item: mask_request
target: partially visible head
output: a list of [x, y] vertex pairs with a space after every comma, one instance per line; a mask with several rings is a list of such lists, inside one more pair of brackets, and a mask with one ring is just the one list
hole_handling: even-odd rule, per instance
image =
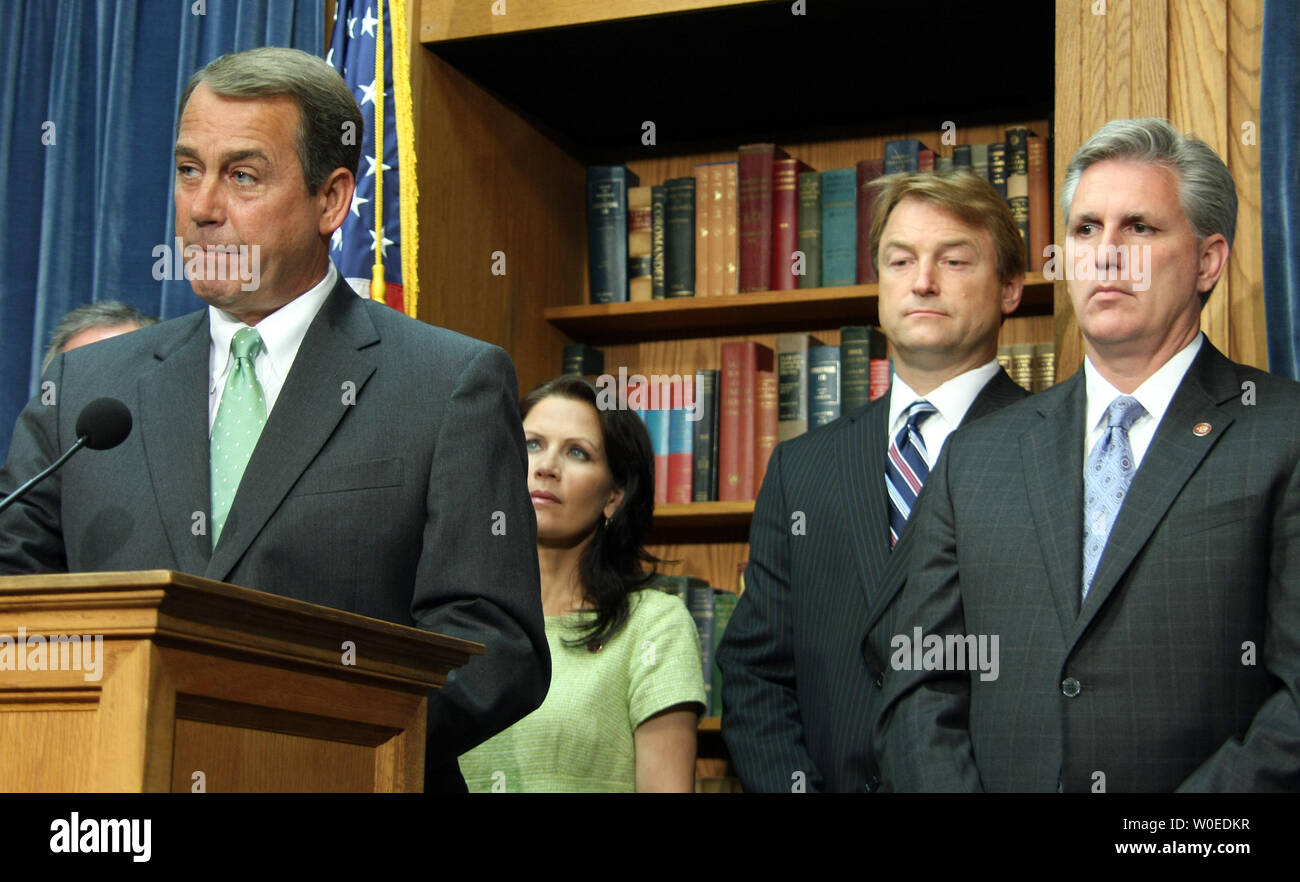
[[1001, 321], [1019, 306], [1026, 264], [1026, 247], [1006, 203], [988, 183], [974, 173], [964, 170], [889, 175], [872, 182], [878, 192], [870, 238], [873, 260], [879, 276], [879, 323], [894, 347], [896, 368], [909, 385], [908, 368], [950, 378], [993, 359]]
[[1212, 149], [1192, 135], [1179, 135], [1164, 119], [1115, 120], [1102, 127], [1070, 160], [1061, 193], [1071, 265], [1068, 288], [1089, 355], [1100, 368], [1125, 362], [1137, 366], [1135, 376], [1146, 376], [1194, 338], [1199, 329], [1199, 314], [1225, 268], [1235, 229], [1237, 198], [1231, 173]]
[[539, 546], [583, 547], [581, 574], [588, 600], [597, 608], [596, 628], [583, 637], [600, 643], [618, 630], [627, 618], [627, 593], [644, 585], [650, 576], [641, 565], [657, 561], [643, 547], [654, 517], [654, 452], [645, 426], [633, 410], [598, 408], [596, 386], [579, 375], [563, 375], [539, 385], [522, 400], [520, 409], [528, 455], [528, 485], [537, 518]]
[[73, 309], [63, 317], [55, 327], [42, 362], [43, 374], [57, 355], [105, 339], [158, 323], [158, 318], [143, 313], [128, 304], [117, 301], [100, 301]]
[[329, 236], [341, 225], [351, 205], [364, 123], [355, 100], [339, 74], [322, 59], [297, 50], [268, 47], [222, 56], [192, 76], [182, 99], [176, 142], [176, 232], [184, 240], [187, 274], [198, 297], [251, 325], [320, 282], [328, 268]]

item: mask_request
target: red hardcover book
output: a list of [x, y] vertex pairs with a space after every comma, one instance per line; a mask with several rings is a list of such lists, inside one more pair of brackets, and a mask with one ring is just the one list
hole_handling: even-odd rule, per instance
[[778, 383], [776, 371], [761, 370], [756, 372], [757, 384], [755, 467], [754, 479], [755, 497], [762, 484], [768, 463], [778, 442], [779, 426]]
[[862, 160], [857, 163], [857, 258], [856, 281], [860, 284], [873, 284], [878, 282], [878, 277], [872, 263], [870, 249], [870, 231], [874, 219], [875, 191], [867, 185], [884, 174], [884, 158]]
[[1029, 272], [1041, 272], [1045, 259], [1044, 252], [1052, 242], [1052, 223], [1046, 137], [1038, 136], [1028, 136], [1029, 230]]
[[927, 149], [921, 149], [918, 153], [918, 172], [933, 172], [935, 167], [935, 155], [933, 150]]
[[774, 355], [771, 348], [755, 342], [729, 342], [721, 346], [722, 363], [719, 386], [719, 501], [747, 501], [755, 498], [756, 405], [757, 371], [774, 371]]
[[746, 292], [771, 290], [772, 191], [775, 160], [789, 158], [785, 152], [771, 143], [744, 145], [739, 148], [739, 196], [740, 243], [739, 292]]
[[771, 290], [793, 290], [797, 288], [798, 278], [792, 271], [792, 254], [798, 247], [798, 174], [814, 170], [806, 164], [795, 158], [775, 160], [772, 203], [772, 255]]

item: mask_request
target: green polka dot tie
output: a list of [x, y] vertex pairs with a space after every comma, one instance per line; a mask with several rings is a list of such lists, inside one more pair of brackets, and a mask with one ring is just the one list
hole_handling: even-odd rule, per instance
[[254, 358], [264, 345], [256, 329], [244, 328], [235, 333], [230, 349], [234, 360], [220, 402], [211, 437], [211, 534], [213, 547], [217, 544], [245, 470], [267, 418], [265, 398], [254, 369]]

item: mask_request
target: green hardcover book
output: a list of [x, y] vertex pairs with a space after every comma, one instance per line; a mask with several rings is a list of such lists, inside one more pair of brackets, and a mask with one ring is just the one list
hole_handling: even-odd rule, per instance
[[800, 173], [798, 177], [798, 246], [805, 256], [805, 274], [798, 279], [798, 289], [819, 288], [822, 284], [821, 268], [822, 262], [822, 223], [821, 174], [815, 171]]
[[714, 589], [714, 639], [715, 659], [713, 664], [711, 705], [708, 716], [722, 716], [722, 672], [716, 661], [716, 648], [721, 644], [726, 627], [735, 609], [739, 596], [731, 592]]
[[666, 188], [661, 185], [652, 187], [651, 205], [652, 231], [651, 245], [652, 299], [662, 299], [666, 297], [665, 253], [666, 217]]
[[841, 330], [841, 401], [842, 413], [847, 414], [870, 401], [870, 371], [872, 332], [872, 326], [843, 326]]

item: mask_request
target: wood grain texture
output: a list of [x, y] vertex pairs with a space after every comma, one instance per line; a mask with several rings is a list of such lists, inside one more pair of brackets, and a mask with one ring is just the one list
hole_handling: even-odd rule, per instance
[[426, 43], [586, 24], [765, 2], [767, 0], [638, 0], [634, 3], [605, 0], [499, 0], [505, 14], [492, 14], [493, 0], [423, 0], [411, 5], [421, 9], [419, 28], [411, 28]]
[[1228, 9], [1228, 123], [1226, 160], [1234, 176], [1239, 200], [1236, 233], [1228, 268], [1229, 354], [1235, 360], [1267, 370], [1268, 364], [1262, 261], [1261, 188], [1259, 133], [1260, 109], [1260, 75], [1264, 0], [1232, 0]]

